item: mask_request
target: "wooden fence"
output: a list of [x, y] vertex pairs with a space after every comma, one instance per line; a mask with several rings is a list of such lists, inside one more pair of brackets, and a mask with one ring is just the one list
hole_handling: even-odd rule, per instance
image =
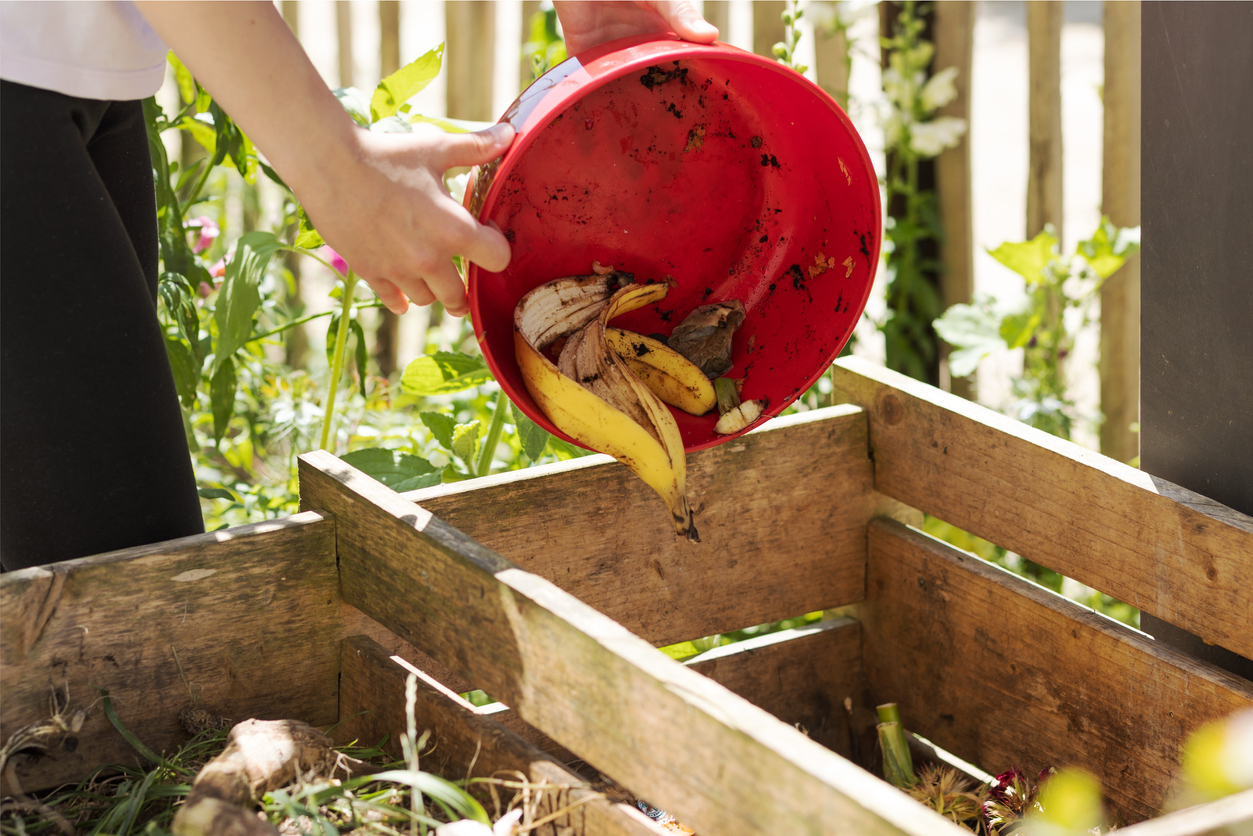
[[[1105, 67], [1101, 210], [1118, 226], [1139, 225], [1140, 163], [1140, 2], [1104, 3]], [[1062, 4], [1043, 0], [1027, 0], [1029, 62], [1029, 171], [1025, 236], [1034, 236], [1046, 223], [1062, 229], [1063, 168], [1061, 70]], [[1139, 382], [1139, 261], [1137, 256], [1105, 284], [1101, 292], [1100, 405], [1106, 419], [1100, 429], [1100, 451], [1123, 462], [1138, 454], [1138, 437], [1130, 428], [1138, 420]], [[499, 115], [492, 111], [494, 43], [497, 22], [521, 20], [519, 44], [529, 40], [529, 18], [541, 8], [532, 0], [448, 0], [442, 3], [446, 44], [446, 114], [454, 118], [489, 121]], [[945, 268], [940, 284], [944, 306], [970, 301], [975, 286], [970, 141], [966, 139], [937, 159], [937, 196], [946, 236], [940, 252]], [[956, 65], [958, 97], [939, 113], [970, 120], [970, 82], [974, 51], [975, 3], [959, 1], [936, 4], [931, 32], [936, 48], [933, 72]], [[843, 32], [818, 26], [807, 32], [813, 39], [815, 81], [839, 100], [848, 102], [848, 42]], [[380, 67], [385, 74], [399, 65], [401, 20], [407, 14], [431, 16], [436, 4], [378, 0], [359, 4], [378, 7]], [[783, 40], [782, 0], [751, 0], [752, 49], [768, 56], [774, 43]], [[340, 83], [353, 83], [353, 3], [336, 0], [336, 14]], [[379, 328], [384, 371], [394, 370], [395, 318], [387, 314]], [[731, 29], [732, 1], [705, 0], [704, 15], [725, 34]], [[299, 0], [282, 0], [283, 14], [298, 32], [299, 9], [313, 4]], [[803, 5], [812, 21], [831, 0], [808, 0]], [[953, 381], [952, 391], [970, 397], [969, 381]], [[519, 73], [524, 83], [531, 75], [525, 56]], [[504, 14], [506, 6], [520, 4], [520, 14]]]

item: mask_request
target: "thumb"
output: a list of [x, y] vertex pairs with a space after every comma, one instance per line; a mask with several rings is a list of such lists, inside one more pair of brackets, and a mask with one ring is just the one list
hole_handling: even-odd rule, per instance
[[718, 29], [703, 18], [689, 0], [659, 0], [652, 4], [657, 13], [663, 18], [673, 31], [685, 40], [700, 43], [713, 43], [719, 35]]
[[486, 163], [498, 157], [506, 151], [512, 142], [515, 134], [514, 128], [507, 122], [501, 122], [486, 130], [471, 133], [447, 135], [445, 147], [444, 168], [478, 165]]

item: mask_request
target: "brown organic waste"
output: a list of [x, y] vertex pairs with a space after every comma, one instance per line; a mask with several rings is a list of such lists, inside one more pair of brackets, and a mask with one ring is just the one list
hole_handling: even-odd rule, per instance
[[731, 358], [732, 337], [745, 319], [744, 305], [738, 300], [731, 301], [701, 306], [692, 311], [672, 332], [667, 341], [668, 346], [678, 352], [697, 365], [711, 379], [717, 378], [731, 368]]

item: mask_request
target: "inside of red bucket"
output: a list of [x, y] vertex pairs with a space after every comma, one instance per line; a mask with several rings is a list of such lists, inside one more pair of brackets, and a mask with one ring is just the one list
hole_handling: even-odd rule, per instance
[[[768, 398], [767, 416], [776, 414], [812, 385], [847, 341], [865, 305], [878, 255], [878, 185], [864, 150], [845, 117], [824, 95], [777, 66], [734, 53], [707, 53], [630, 70], [580, 98], [552, 120], [500, 173], [505, 179], [483, 220], [495, 220], [513, 246], [513, 261], [502, 274], [471, 271], [476, 323], [488, 360], [515, 400], [535, 421], [561, 436], [529, 398], [514, 357], [512, 315], [518, 299], [537, 285], [562, 276], [591, 273], [593, 260], [634, 274], [637, 282], [672, 281], [676, 285], [662, 303], [617, 318], [614, 325], [646, 334], [667, 334], [696, 306], [739, 299], [748, 315], [734, 339], [730, 377], [743, 379], [743, 398]], [[700, 418], [675, 411], [687, 450], [701, 449], [726, 439], [713, 433], [717, 411]]]

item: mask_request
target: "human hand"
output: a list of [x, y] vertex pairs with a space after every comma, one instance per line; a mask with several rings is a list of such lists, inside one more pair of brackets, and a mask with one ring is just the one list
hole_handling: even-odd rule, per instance
[[673, 32], [685, 40], [701, 43], [713, 43], [718, 37], [718, 30], [702, 18], [691, 3], [686, 0], [638, 0], [634, 2], [607, 2], [603, 0], [554, 0], [554, 6], [561, 22], [568, 54], [573, 55], [610, 40], [638, 34]]
[[448, 194], [442, 175], [448, 168], [483, 164], [501, 155], [513, 140], [514, 128], [503, 122], [488, 130], [465, 134], [444, 133], [433, 127], [410, 134], [377, 133], [355, 128], [350, 135], [350, 153], [324, 167], [318, 181], [292, 184], [312, 222], [325, 239], [372, 288], [391, 311], [402, 314], [411, 302], [424, 306], [438, 299], [453, 316], [462, 316], [469, 310], [464, 286], [451, 258], [457, 254], [491, 271], [502, 271], [510, 261], [510, 246], [498, 227], [480, 224]]

